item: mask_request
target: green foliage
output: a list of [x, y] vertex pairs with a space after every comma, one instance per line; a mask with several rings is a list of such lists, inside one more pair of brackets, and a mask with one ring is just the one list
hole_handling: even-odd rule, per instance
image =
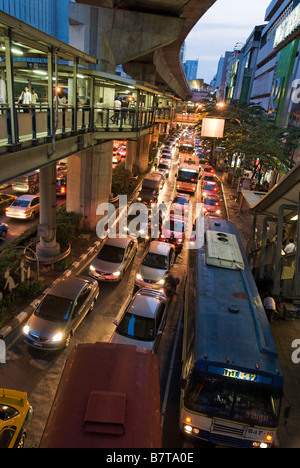
[[57, 241], [60, 243], [67, 242], [71, 242], [77, 235], [79, 231], [79, 226], [83, 215], [72, 212], [67, 212], [65, 205], [60, 207], [57, 211]]
[[125, 163], [122, 163], [114, 168], [112, 178], [112, 187], [111, 189], [114, 196], [119, 195], [131, 195], [137, 186], [141, 179], [142, 175], [138, 168], [134, 166], [132, 174], [129, 170], [125, 170]]
[[[261, 167], [268, 169], [277, 169], [285, 172], [293, 166], [290, 159], [292, 149], [296, 148], [299, 144], [300, 134], [300, 129], [295, 127], [281, 128], [277, 127], [269, 118], [268, 114], [261, 106], [254, 104], [241, 104], [237, 102], [233, 102], [220, 109], [216, 108], [215, 103], [209, 103], [203, 106], [199, 115], [200, 119], [208, 116], [213, 117], [225, 118], [225, 125], [224, 138], [217, 141], [217, 146], [222, 146], [226, 148], [226, 153], [231, 156], [236, 153], [244, 156], [245, 167], [252, 169], [253, 165], [253, 160], [259, 158]], [[199, 130], [201, 126], [201, 122], [199, 122]]]

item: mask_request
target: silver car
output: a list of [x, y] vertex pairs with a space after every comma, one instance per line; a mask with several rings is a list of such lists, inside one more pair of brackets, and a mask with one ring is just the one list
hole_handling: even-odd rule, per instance
[[94, 278], [100, 281], [116, 282], [121, 280], [126, 270], [134, 258], [137, 252], [138, 242], [136, 238], [129, 236], [125, 238], [107, 238], [96, 257], [92, 262], [89, 269], [89, 274]]
[[167, 299], [164, 293], [149, 289], [140, 289], [135, 295], [126, 310], [119, 324], [114, 322], [117, 327], [111, 339], [112, 343], [133, 345], [141, 348], [145, 348], [152, 351], [157, 352], [158, 348], [165, 324], [167, 316]]
[[171, 244], [158, 241], [152, 241], [149, 247], [146, 251], [141, 260], [141, 264], [135, 280], [136, 286], [141, 288], [148, 287], [146, 288], [160, 289], [164, 287], [167, 274], [168, 274], [170, 269], [173, 265], [175, 260], [175, 247]]
[[35, 348], [53, 351], [68, 347], [72, 335], [88, 313], [93, 310], [96, 301], [99, 295], [99, 289], [98, 282], [90, 278], [79, 276], [72, 276], [58, 282], [54, 285], [37, 306], [35, 311], [23, 328], [23, 336], [26, 343]]
[[40, 208], [40, 199], [38, 195], [23, 195], [14, 200], [13, 202], [6, 210], [6, 216], [10, 218], [25, 219], [33, 219], [39, 214]]

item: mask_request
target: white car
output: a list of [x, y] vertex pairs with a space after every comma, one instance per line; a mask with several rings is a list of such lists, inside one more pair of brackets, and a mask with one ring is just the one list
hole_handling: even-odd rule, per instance
[[33, 219], [39, 214], [40, 208], [40, 200], [39, 195], [23, 195], [14, 200], [13, 203], [6, 209], [5, 213], [8, 218], [27, 219]]
[[89, 274], [91, 276], [99, 281], [116, 282], [121, 280], [126, 270], [135, 257], [137, 251], [138, 243], [137, 239], [128, 235], [126, 238], [107, 238], [97, 255], [92, 262], [89, 268]]
[[141, 260], [141, 264], [135, 280], [136, 286], [141, 288], [148, 287], [146, 288], [160, 289], [164, 287], [167, 274], [174, 263], [175, 259], [175, 247], [171, 244], [158, 241], [152, 241], [149, 247], [146, 251]]
[[131, 345], [157, 352], [159, 344], [165, 324], [167, 316], [167, 298], [164, 293], [146, 288], [138, 291], [133, 298], [120, 321], [120, 323], [114, 322], [117, 327], [111, 339], [112, 343]]

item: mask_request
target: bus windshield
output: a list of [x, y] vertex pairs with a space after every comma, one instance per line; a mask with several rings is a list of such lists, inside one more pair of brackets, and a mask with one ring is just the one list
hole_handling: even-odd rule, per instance
[[184, 404], [187, 409], [197, 413], [207, 414], [210, 417], [216, 417], [227, 418], [233, 421], [254, 425], [258, 425], [268, 427], [276, 427], [279, 415], [281, 394], [273, 388], [268, 388], [255, 385], [250, 385], [244, 382], [230, 381], [216, 377], [204, 375], [195, 371], [187, 386]]
[[198, 179], [198, 175], [196, 171], [180, 170], [179, 169], [177, 180], [181, 182], [188, 182], [197, 183]]

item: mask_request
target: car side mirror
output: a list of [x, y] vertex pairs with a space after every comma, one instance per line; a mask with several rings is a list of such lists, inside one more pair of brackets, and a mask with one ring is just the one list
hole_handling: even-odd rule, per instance
[[117, 320], [114, 320], [113, 323], [116, 327], [118, 324]]

